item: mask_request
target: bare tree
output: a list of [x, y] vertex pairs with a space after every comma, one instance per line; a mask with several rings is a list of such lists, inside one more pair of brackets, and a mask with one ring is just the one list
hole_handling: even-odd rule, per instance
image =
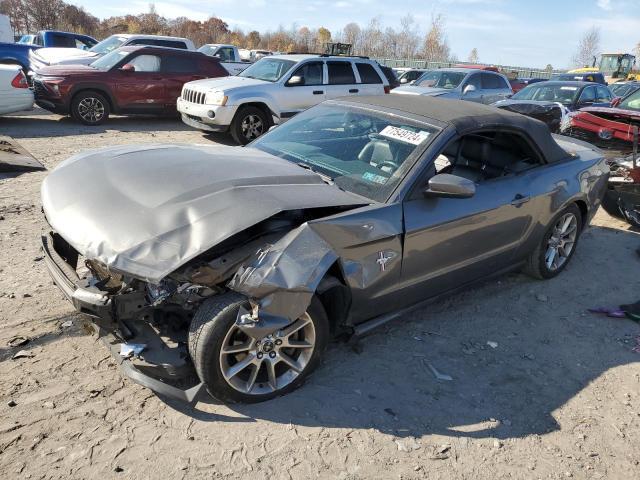
[[441, 14], [432, 16], [430, 29], [425, 36], [422, 53], [425, 60], [430, 61], [445, 61], [449, 59], [450, 51], [446, 38], [445, 27], [445, 17]]
[[341, 38], [344, 43], [352, 44], [354, 52], [360, 52], [361, 29], [359, 25], [354, 22], [350, 22], [343, 29]]
[[476, 64], [479, 62], [479, 57], [477, 48], [473, 48], [470, 53], [467, 60], [469, 63]]
[[412, 15], [408, 14], [400, 20], [401, 29], [397, 36], [397, 54], [403, 58], [411, 58], [415, 56], [420, 42], [420, 37], [418, 31], [418, 27]]
[[579, 42], [577, 50], [572, 59], [572, 64], [577, 67], [588, 67], [593, 65], [596, 57], [600, 49], [600, 31], [598, 27], [593, 26], [585, 33]]

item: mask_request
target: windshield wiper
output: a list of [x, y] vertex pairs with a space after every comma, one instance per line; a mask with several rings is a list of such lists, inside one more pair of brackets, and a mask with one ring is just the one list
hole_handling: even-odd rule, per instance
[[297, 165], [310, 171], [320, 176], [323, 180], [326, 183], [330, 185], [334, 185], [334, 183], [333, 179], [329, 176], [325, 174], [320, 172], [307, 163], [303, 162], [296, 162]]

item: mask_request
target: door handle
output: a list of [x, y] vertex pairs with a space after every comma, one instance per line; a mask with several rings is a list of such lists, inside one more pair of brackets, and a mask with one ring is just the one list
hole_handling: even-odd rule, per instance
[[313, 93], [315, 95], [319, 95], [324, 94], [324, 91], [320, 90], [314, 90]]
[[530, 196], [526, 196], [519, 194], [517, 194], [511, 202], [511, 205], [518, 207], [527, 202], [530, 200]]
[[357, 93], [360, 91], [357, 89], [351, 89], [350, 88], [349, 93]]

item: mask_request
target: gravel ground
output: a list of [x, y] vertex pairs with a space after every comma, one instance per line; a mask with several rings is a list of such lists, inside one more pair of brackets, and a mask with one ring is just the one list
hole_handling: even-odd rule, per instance
[[[630, 320], [606, 318], [586, 313], [588, 307], [639, 301], [638, 277], [640, 237], [625, 224], [599, 212], [591, 228], [584, 232], [574, 260], [560, 277], [544, 283], [519, 274], [512, 274], [418, 310], [362, 339], [356, 349], [344, 343], [331, 344], [323, 365], [299, 391], [271, 402], [248, 406], [225, 406], [206, 399], [191, 407], [167, 401], [123, 378], [105, 348], [83, 329], [83, 320], [50, 282], [39, 248], [39, 235], [47, 229], [40, 213], [39, 188], [46, 171], [0, 180], [0, 478], [142, 478], [407, 479], [583, 478], [640, 479], [640, 355], [633, 352], [640, 327]], [[0, 133], [12, 136], [49, 168], [81, 150], [116, 144], [166, 142], [229, 142], [225, 137], [206, 137], [174, 120], [116, 118], [98, 128], [86, 128], [63, 118], [39, 111], [0, 118]], [[11, 348], [7, 343], [17, 335], [30, 339], [26, 345]], [[436, 380], [428, 365], [452, 377], [452, 381]], [[26, 351], [24, 358], [12, 358], [20, 349]]]

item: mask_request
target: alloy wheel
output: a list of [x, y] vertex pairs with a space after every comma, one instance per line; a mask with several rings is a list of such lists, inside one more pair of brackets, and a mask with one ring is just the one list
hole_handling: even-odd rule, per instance
[[234, 323], [224, 338], [219, 357], [220, 367], [224, 378], [229, 385], [239, 392], [252, 395], [268, 394], [282, 389], [291, 383], [305, 370], [311, 359], [315, 347], [316, 337], [315, 327], [310, 316], [305, 313], [301, 318], [285, 328], [258, 340], [249, 337]]
[[552, 233], [548, 241], [545, 256], [545, 263], [547, 268], [551, 271], [556, 271], [566, 263], [572, 252], [576, 241], [578, 230], [578, 221], [575, 214], [570, 212], [563, 215], [557, 222], [553, 228]]
[[100, 121], [103, 117], [105, 112], [105, 108], [101, 100], [93, 97], [87, 97], [78, 102], [78, 113], [82, 119], [88, 122], [93, 123]]
[[254, 139], [258, 137], [264, 133], [264, 123], [261, 118], [257, 115], [250, 114], [243, 118], [241, 125], [241, 131], [243, 136], [248, 140]]

